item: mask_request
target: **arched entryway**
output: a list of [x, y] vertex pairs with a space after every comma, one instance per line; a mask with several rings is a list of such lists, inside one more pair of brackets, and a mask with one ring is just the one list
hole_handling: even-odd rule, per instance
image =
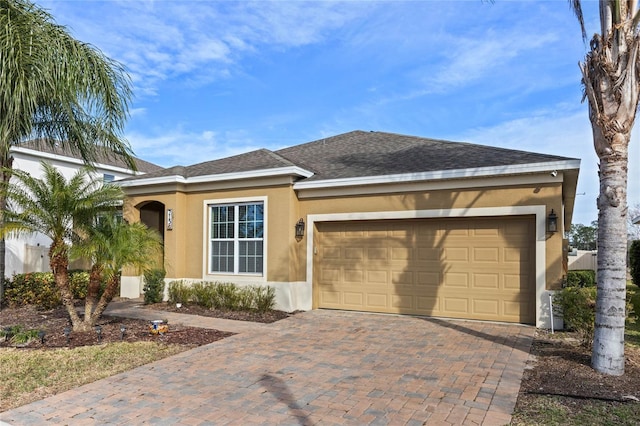
[[[165, 229], [164, 225], [165, 221], [165, 206], [163, 203], [156, 201], [150, 201], [139, 204], [136, 208], [140, 211], [140, 221], [151, 229], [157, 230], [161, 236], [164, 243]], [[157, 268], [164, 268], [164, 253], [158, 260]]]

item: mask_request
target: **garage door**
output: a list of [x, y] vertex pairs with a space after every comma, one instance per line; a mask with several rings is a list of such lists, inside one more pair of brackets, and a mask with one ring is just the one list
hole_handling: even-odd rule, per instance
[[314, 253], [314, 295], [317, 307], [322, 308], [488, 320], [524, 323], [534, 323], [535, 317], [534, 241], [535, 227], [534, 217], [519, 216], [506, 218], [398, 220], [318, 223]]

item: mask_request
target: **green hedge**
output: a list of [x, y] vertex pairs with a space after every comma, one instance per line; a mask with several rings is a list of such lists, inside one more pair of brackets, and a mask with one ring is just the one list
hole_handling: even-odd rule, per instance
[[591, 270], [572, 270], [567, 272], [567, 287], [596, 287], [596, 276], [595, 271]]
[[168, 293], [168, 303], [193, 303], [211, 309], [221, 309], [233, 311], [251, 311], [266, 312], [273, 309], [275, 305], [275, 288], [268, 286], [250, 286], [240, 287], [232, 283], [206, 282], [197, 282], [190, 285], [181, 280], [169, 282]]
[[[6, 281], [5, 298], [5, 302], [10, 306], [14, 306], [35, 305], [44, 309], [50, 309], [61, 305], [61, 300], [52, 272], [35, 272], [34, 273], [16, 274], [11, 279]], [[89, 278], [89, 273], [85, 271], [79, 271], [70, 271], [69, 280], [69, 285], [75, 299], [83, 299], [86, 297]]]
[[166, 273], [163, 269], [152, 269], [144, 271], [144, 284], [143, 288], [144, 296], [144, 304], [150, 304], [162, 302], [164, 295], [164, 289], [165, 285], [164, 280]]

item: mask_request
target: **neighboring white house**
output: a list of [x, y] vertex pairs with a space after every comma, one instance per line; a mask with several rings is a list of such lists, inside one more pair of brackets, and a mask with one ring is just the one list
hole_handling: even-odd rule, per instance
[[[25, 171], [36, 177], [42, 176], [41, 162], [45, 161], [55, 166], [64, 176], [68, 178], [85, 165], [80, 156], [58, 146], [52, 147], [46, 144], [41, 145], [34, 142], [27, 142], [17, 147], [12, 147], [11, 152], [14, 158], [13, 168]], [[48, 251], [50, 242], [48, 238], [40, 234], [16, 238], [8, 238], [6, 242], [5, 273], [7, 277], [20, 273], [49, 271]], [[135, 159], [138, 170], [135, 172], [126, 166], [124, 162], [113, 157], [102, 156], [94, 165], [96, 176], [108, 181], [113, 181], [133, 176], [161, 170], [161, 167], [139, 159]]]
[[634, 218], [633, 217], [632, 222], [633, 224], [640, 225], [640, 216], [638, 216]]

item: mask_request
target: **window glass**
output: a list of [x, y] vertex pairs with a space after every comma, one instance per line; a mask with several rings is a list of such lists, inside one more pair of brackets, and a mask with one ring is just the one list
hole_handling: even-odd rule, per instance
[[244, 203], [233, 205], [217, 205], [211, 206], [211, 223], [210, 236], [211, 240], [210, 267], [210, 272], [240, 273], [247, 274], [262, 274], [264, 261], [263, 251], [264, 223], [264, 203]]

